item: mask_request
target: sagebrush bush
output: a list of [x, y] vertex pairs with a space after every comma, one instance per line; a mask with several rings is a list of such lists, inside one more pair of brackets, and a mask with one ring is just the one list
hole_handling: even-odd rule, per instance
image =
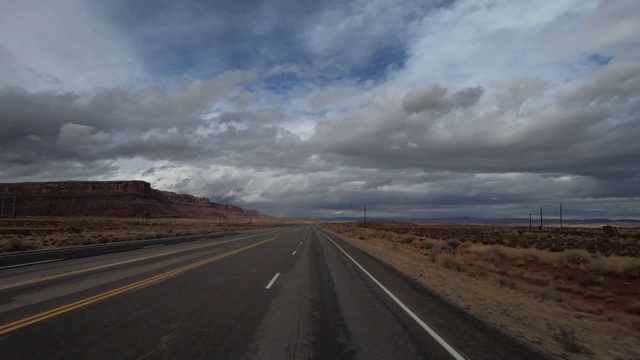
[[12, 239], [9, 243], [5, 244], [4, 251], [8, 252], [21, 251], [36, 250], [41, 248], [42, 244], [38, 242], [31, 241], [22, 239], [16, 239]]
[[446, 268], [459, 272], [463, 270], [463, 268], [461, 264], [455, 260], [450, 258], [448, 258], [444, 261], [443, 266]]
[[625, 268], [624, 268], [622, 272], [625, 277], [632, 278], [640, 278], [640, 262], [636, 262], [635, 264], [632, 264]]
[[409, 244], [415, 240], [416, 240], [416, 237], [412, 235], [406, 235], [402, 237], [401, 237], [399, 241], [400, 243], [405, 244]]
[[608, 276], [620, 278], [640, 278], [640, 259], [628, 257], [616, 257], [613, 256], [609, 257], [605, 257], [596, 259], [590, 264], [588, 266], [589, 271]]
[[500, 279], [499, 281], [499, 285], [513, 289], [517, 289], [517, 286], [514, 280]]
[[110, 238], [106, 236], [102, 235], [95, 240], [99, 243], [104, 244], [110, 242]]
[[96, 243], [96, 240], [91, 238], [84, 238], [79, 242], [83, 245], [91, 245]]
[[437, 260], [441, 252], [433, 250], [433, 247], [430, 251], [429, 255], [431, 259], [432, 263], [435, 263]]
[[626, 312], [631, 314], [640, 315], [640, 301], [636, 300], [634, 300], [628, 304], [626, 308]]
[[504, 250], [499, 246], [492, 246], [491, 248], [485, 251], [483, 259], [486, 262], [490, 263], [495, 264], [499, 263], [501, 259], [505, 254]]
[[449, 245], [445, 244], [435, 244], [431, 249], [432, 252], [441, 253], [447, 253], [452, 251], [453, 250]]
[[574, 265], [578, 265], [589, 264], [591, 261], [591, 254], [587, 251], [583, 249], [576, 249], [572, 250], [566, 250], [559, 254], [558, 259], [558, 263], [565, 265], [569, 264]]
[[475, 267], [471, 267], [471, 270], [468, 270], [469, 276], [473, 277], [474, 278], [482, 279], [487, 278], [488, 274], [489, 273], [485, 270], [480, 268]]
[[456, 249], [459, 247], [460, 243], [460, 241], [456, 239], [450, 239], [446, 242], [449, 247], [455, 250]]
[[566, 351], [573, 353], [578, 353], [582, 352], [583, 347], [579, 342], [577, 338], [573, 329], [561, 328], [559, 334], [557, 335], [557, 339], [563, 346]]
[[604, 280], [601, 276], [599, 276], [592, 274], [587, 274], [579, 281], [579, 285], [584, 288], [599, 286], [603, 286]]

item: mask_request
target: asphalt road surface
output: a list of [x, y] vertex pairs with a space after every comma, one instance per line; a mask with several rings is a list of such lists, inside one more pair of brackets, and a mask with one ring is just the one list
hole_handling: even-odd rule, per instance
[[196, 241], [150, 247], [124, 252], [0, 270], [0, 359], [413, 359], [542, 359], [544, 355], [455, 308], [391, 269], [334, 236], [326, 234], [312, 226], [250, 232], [223, 237], [202, 237]]
[[217, 237], [236, 235], [236, 233], [221, 233], [212, 235], [194, 235], [169, 238], [133, 241], [118, 243], [111, 243], [100, 245], [85, 246], [41, 251], [31, 251], [19, 253], [0, 254], [0, 270], [17, 267], [28, 266], [43, 263], [54, 262], [68, 260], [135, 250], [151, 247], [169, 245], [186, 242], [201, 240], [206, 238], [211, 239]]

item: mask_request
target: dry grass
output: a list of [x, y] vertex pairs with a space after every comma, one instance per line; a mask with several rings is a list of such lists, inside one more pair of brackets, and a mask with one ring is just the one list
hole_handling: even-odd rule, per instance
[[530, 261], [557, 267], [569, 267], [578, 268], [585, 271], [617, 278], [640, 278], [640, 258], [636, 258], [627, 256], [611, 256], [605, 257], [599, 254], [592, 254], [583, 249], [577, 249], [567, 250], [560, 252], [551, 252], [547, 250], [538, 250], [534, 248], [523, 249], [519, 248], [512, 248], [501, 245], [493, 245], [489, 246], [480, 244], [474, 244], [464, 249], [470, 253], [484, 253], [485, 262], [496, 263], [503, 257], [516, 261]]
[[101, 244], [201, 234], [234, 231], [253, 228], [269, 227], [283, 224], [272, 222], [235, 223], [228, 221], [222, 225], [218, 220], [187, 219], [153, 220], [147, 224], [138, 219], [73, 218], [5, 218], [0, 220], [0, 252], [10, 252]]
[[[372, 228], [356, 228], [335, 224], [325, 224], [323, 228], [340, 236], [408, 275], [452, 302], [481, 318], [505, 329], [556, 356], [571, 359], [640, 359], [640, 300], [636, 289], [640, 288], [640, 257], [629, 256], [640, 242], [640, 237], [630, 232], [617, 238], [606, 238], [606, 247], [599, 243], [599, 233], [587, 230], [541, 233], [513, 228], [480, 227], [457, 229], [451, 226], [393, 225], [372, 223]], [[605, 254], [596, 249], [604, 249]]]

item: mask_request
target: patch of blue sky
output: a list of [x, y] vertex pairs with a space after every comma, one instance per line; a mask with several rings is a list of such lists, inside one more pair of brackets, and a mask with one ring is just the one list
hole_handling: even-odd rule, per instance
[[586, 62], [597, 66], [601, 66], [606, 65], [614, 59], [614, 56], [610, 56], [604, 55], [597, 53], [592, 53], [586, 58]]
[[408, 55], [404, 46], [392, 44], [382, 47], [373, 52], [362, 64], [354, 64], [353, 68], [350, 70], [349, 75], [360, 83], [370, 80], [378, 81], [385, 80], [389, 72], [398, 70], [404, 68], [405, 65], [408, 58]]
[[[403, 68], [407, 55], [403, 44], [392, 34], [394, 26], [378, 38], [364, 37], [360, 40], [366, 44], [372, 41], [379, 42], [377, 50], [355, 61], [347, 52], [356, 44], [348, 42], [319, 57], [308, 49], [300, 34], [308, 22], [316, 21], [317, 16], [324, 7], [316, 4], [277, 2], [267, 4], [260, 1], [250, 1], [241, 5], [229, 0], [214, 3], [198, 0], [183, 5], [145, 0], [133, 3], [120, 0], [116, 0], [108, 6], [103, 6], [103, 15], [116, 24], [129, 38], [137, 50], [146, 72], [151, 76], [161, 78], [165, 77], [210, 78], [232, 69], [265, 71], [278, 64], [289, 63], [301, 65], [310, 72], [298, 81], [307, 81], [319, 86], [333, 84], [337, 82], [364, 82], [370, 80], [384, 80], [390, 67]], [[285, 76], [267, 81], [266, 87], [280, 93], [286, 93], [296, 81]], [[291, 13], [271, 12], [263, 10], [271, 8], [291, 8]], [[359, 37], [350, 36], [357, 42]], [[352, 5], [344, 4], [348, 8]]]
[[335, 115], [344, 114], [349, 112], [350, 108], [351, 107], [344, 106], [340, 106], [342, 107], [336, 107], [332, 108], [328, 111], [327, 112], [332, 114]]
[[297, 74], [291, 72], [287, 72], [267, 77], [269, 78], [264, 79], [261, 85], [261, 88], [267, 90], [280, 96], [284, 98], [288, 98], [291, 91], [295, 90], [298, 86], [300, 80]]
[[297, 111], [292, 111], [292, 115], [302, 118], [307, 117], [311, 117], [309, 118], [315, 117], [324, 113], [324, 111], [318, 111], [300, 110], [295, 110]]
[[575, 73], [580, 74], [601, 67], [608, 65], [615, 57], [614, 56], [604, 55], [597, 53], [592, 53], [583, 57], [576, 62], [570, 65], [570, 69]]
[[191, 71], [197, 64], [200, 50], [195, 47], [178, 43], [169, 48], [165, 47], [161, 48], [148, 48], [144, 50], [142, 59], [146, 72], [152, 76], [159, 77], [164, 77], [183, 76]]

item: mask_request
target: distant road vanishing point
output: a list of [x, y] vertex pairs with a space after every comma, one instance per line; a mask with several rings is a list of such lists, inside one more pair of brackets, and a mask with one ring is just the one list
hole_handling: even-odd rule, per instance
[[129, 251], [57, 261], [45, 261], [25, 266], [10, 266], [0, 270], [0, 358], [5, 359], [195, 359], [543, 359], [545, 355], [454, 307], [373, 258], [336, 237], [311, 226], [252, 231], [224, 236], [202, 236], [192, 241], [144, 247]]

